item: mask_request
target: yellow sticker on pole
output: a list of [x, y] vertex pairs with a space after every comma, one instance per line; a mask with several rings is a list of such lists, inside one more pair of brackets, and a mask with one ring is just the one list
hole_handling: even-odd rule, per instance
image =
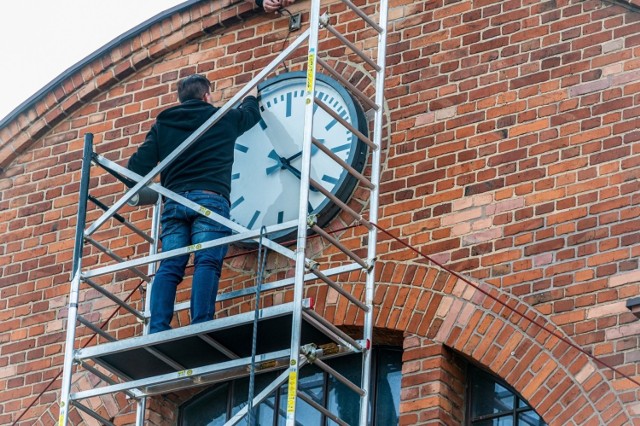
[[312, 84], [315, 72], [315, 50], [311, 48], [308, 55], [307, 76], [306, 87], [307, 93], [312, 93]]
[[288, 385], [287, 411], [288, 414], [293, 413], [295, 409], [295, 405], [297, 385], [297, 372], [292, 370], [289, 374]]

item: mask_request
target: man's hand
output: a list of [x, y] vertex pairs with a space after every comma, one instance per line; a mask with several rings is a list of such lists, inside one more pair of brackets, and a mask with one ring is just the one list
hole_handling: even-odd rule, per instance
[[258, 96], [258, 92], [257, 85], [256, 85], [246, 94], [249, 96], [253, 96], [257, 98]]
[[281, 0], [264, 0], [263, 3], [263, 9], [268, 13], [272, 12], [276, 12], [278, 10], [282, 7]]

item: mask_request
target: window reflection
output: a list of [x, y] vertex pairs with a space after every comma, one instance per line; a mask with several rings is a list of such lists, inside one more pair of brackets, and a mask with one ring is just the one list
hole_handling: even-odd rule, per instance
[[518, 395], [514, 390], [497, 378], [473, 365], [469, 365], [468, 375], [469, 383], [469, 400], [470, 424], [474, 426], [546, 426], [546, 424], [527, 402]]
[[[402, 355], [401, 349], [393, 348], [375, 348], [372, 352], [372, 383], [371, 387], [370, 416], [374, 425], [386, 426], [398, 424]], [[222, 425], [247, 404], [249, 377], [219, 385], [187, 401], [180, 409], [179, 426], [215, 426]], [[301, 369], [298, 387], [316, 402], [323, 406], [349, 424], [359, 424], [360, 397], [345, 385], [315, 366], [310, 365]], [[286, 425], [287, 384], [285, 384], [255, 408], [256, 424], [268, 426]], [[348, 379], [357, 384], [361, 382], [361, 356], [356, 354], [335, 358], [325, 362]], [[299, 398], [296, 404], [296, 424], [303, 426], [332, 426], [337, 424]], [[279, 373], [267, 373], [256, 376], [255, 395], [274, 381]], [[249, 425], [247, 416], [238, 425]]]

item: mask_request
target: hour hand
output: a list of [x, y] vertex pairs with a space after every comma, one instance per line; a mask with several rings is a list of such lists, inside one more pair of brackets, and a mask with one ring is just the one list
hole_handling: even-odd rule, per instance
[[284, 167], [282, 160], [282, 157], [281, 157], [277, 154], [275, 150], [271, 150], [268, 155], [268, 157], [276, 161], [277, 163], [276, 165], [268, 167], [266, 170], [266, 174], [269, 175], [280, 169], [283, 169]]

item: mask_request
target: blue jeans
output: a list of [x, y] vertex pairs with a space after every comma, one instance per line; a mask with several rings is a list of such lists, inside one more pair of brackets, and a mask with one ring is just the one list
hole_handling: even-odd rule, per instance
[[[162, 231], [161, 239], [163, 252], [213, 240], [230, 235], [231, 231], [226, 227], [170, 199], [166, 199], [161, 219]], [[228, 249], [227, 244], [194, 252], [195, 269], [193, 274], [190, 311], [192, 324], [212, 320], [214, 313], [219, 280], [223, 261]], [[150, 296], [151, 314], [149, 332], [154, 333], [169, 329], [173, 315], [177, 285], [182, 281], [189, 258], [187, 254], [162, 260], [154, 279]], [[224, 197], [208, 191], [194, 190], [179, 194], [224, 217], [229, 219], [229, 203]]]

